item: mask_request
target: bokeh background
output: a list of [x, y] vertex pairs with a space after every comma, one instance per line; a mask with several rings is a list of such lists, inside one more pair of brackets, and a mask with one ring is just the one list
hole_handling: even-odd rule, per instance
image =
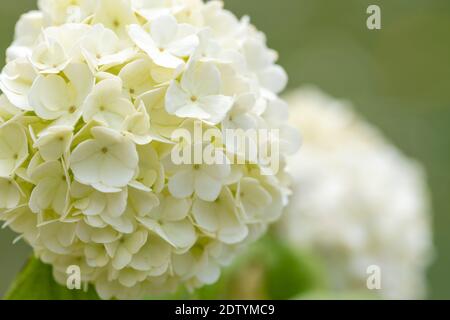
[[[430, 298], [450, 298], [450, 65], [450, 1], [446, 0], [270, 0], [225, 0], [226, 7], [240, 16], [250, 15], [253, 23], [267, 34], [270, 47], [278, 49], [281, 63], [290, 75], [290, 89], [305, 84], [314, 84], [333, 96], [351, 101], [359, 112], [381, 129], [389, 139], [408, 155], [421, 161], [427, 169], [433, 201], [434, 217], [434, 239], [436, 247], [436, 259], [429, 271]], [[7, 230], [0, 230], [0, 297], [20, 270], [31, 251], [22, 242], [12, 245], [15, 235]], [[12, 39], [15, 23], [21, 14], [36, 7], [36, 0], [0, 1], [0, 58], [3, 64], [5, 51]], [[369, 31], [366, 26], [366, 9], [371, 4], [380, 5], [382, 12], [382, 30]]]

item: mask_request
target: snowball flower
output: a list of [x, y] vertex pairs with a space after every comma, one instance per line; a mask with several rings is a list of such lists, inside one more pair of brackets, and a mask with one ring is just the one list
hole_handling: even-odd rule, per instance
[[[292, 108], [291, 124], [302, 128], [304, 146], [299, 154], [289, 159], [288, 164], [294, 180], [294, 196], [280, 225], [280, 235], [299, 248], [309, 251], [324, 263], [332, 290], [343, 292], [355, 290], [369, 294], [377, 294], [386, 299], [414, 299], [423, 297], [426, 283], [425, 272], [430, 262], [431, 250], [430, 209], [424, 173], [422, 167], [408, 158], [386, 141], [378, 131], [358, 117], [346, 103], [328, 97], [316, 89], [304, 88], [287, 96]], [[366, 284], [369, 275], [367, 271], [369, 266], [378, 266], [381, 274], [381, 290], [369, 291]]]
[[111, 243], [106, 244], [105, 247], [107, 251], [109, 256], [113, 258], [112, 265], [116, 270], [121, 270], [127, 266], [131, 262], [133, 255], [139, 252], [140, 248], [145, 244], [147, 239], [148, 233], [144, 231], [137, 231], [130, 235], [125, 235], [121, 238]]
[[130, 183], [136, 172], [139, 160], [135, 145], [132, 141], [124, 137], [118, 133], [108, 128], [97, 127], [92, 129], [92, 134], [93, 138], [83, 142], [74, 149], [70, 159], [70, 164], [76, 180], [81, 183], [89, 185], [102, 192], [119, 192], [121, 188], [126, 186]]
[[7, 209], [11, 209], [17, 207], [20, 201], [21, 195], [21, 191], [18, 185], [12, 181], [8, 179], [2, 178], [0, 178], [0, 188], [1, 192], [0, 199], [0, 207]]
[[252, 220], [254, 216], [262, 215], [268, 208], [268, 207], [272, 202], [273, 200], [270, 193], [262, 187], [259, 181], [252, 178], [246, 177], [241, 180], [239, 184], [238, 195], [238, 199], [244, 213], [248, 220]]
[[278, 93], [283, 90], [287, 83], [287, 76], [285, 71], [281, 68], [273, 63], [277, 58], [277, 54], [272, 51], [263, 50], [262, 43], [255, 39], [250, 39], [243, 45], [243, 52], [247, 59], [249, 69], [254, 72], [260, 81], [262, 86], [273, 92]]
[[150, 34], [147, 34], [143, 28], [138, 25], [131, 25], [129, 28], [129, 35], [136, 45], [140, 48], [159, 66], [169, 68], [177, 68], [184, 64], [182, 58], [190, 56], [199, 43], [199, 40], [194, 27], [187, 24], [179, 24], [173, 15], [161, 15], [152, 21], [150, 25]]
[[207, 201], [215, 201], [219, 195], [226, 178], [230, 175], [231, 171], [230, 165], [227, 162], [222, 164], [214, 164], [210, 165], [200, 164], [189, 164], [176, 166], [176, 171], [169, 180], [168, 186], [169, 190], [175, 197], [180, 198], [188, 197], [195, 193], [200, 199]]
[[122, 82], [120, 78], [109, 78], [98, 83], [94, 88], [89, 96], [85, 100], [83, 115], [83, 119], [87, 122], [94, 120], [101, 123], [106, 126], [117, 130], [121, 128], [126, 118], [134, 113], [135, 109], [131, 101], [122, 95]]
[[69, 151], [70, 145], [72, 141], [73, 136], [73, 132], [72, 127], [68, 126], [52, 126], [46, 130], [42, 131], [39, 135], [35, 142], [34, 147], [38, 149], [40, 155], [44, 160], [49, 161], [55, 161], [59, 159]]
[[[80, 108], [86, 97], [91, 91], [94, 84], [94, 79], [88, 67], [84, 64], [73, 64], [67, 66], [62, 75], [39, 75], [34, 82], [29, 95], [29, 104], [33, 106], [36, 114], [41, 118], [47, 120], [54, 120], [62, 117], [66, 118], [62, 121], [66, 121], [71, 125], [75, 124], [80, 115]], [[71, 121], [71, 115], [75, 115]]]
[[171, 196], [160, 195], [159, 200], [159, 205], [153, 209], [143, 217], [138, 219], [141, 223], [164, 239], [175, 248], [181, 250], [185, 250], [193, 246], [196, 240], [196, 233], [194, 228], [188, 217], [191, 206], [191, 200], [185, 199], [177, 199]]
[[25, 131], [21, 126], [12, 122], [0, 126], [0, 177], [8, 177], [13, 175], [13, 174], [28, 157], [28, 150], [27, 139]]
[[85, 219], [88, 224], [100, 227], [105, 227], [108, 225], [108, 221], [112, 221], [112, 219], [120, 217], [124, 214], [127, 206], [127, 202], [128, 194], [126, 189], [113, 193], [104, 193], [86, 185], [84, 185], [75, 181], [71, 186], [71, 195], [78, 200], [73, 203], [74, 207], [81, 211], [85, 214]]
[[[24, 15], [17, 24], [15, 38], [7, 53], [7, 63], [0, 74], [0, 182], [0, 219], [32, 247], [36, 256], [52, 266], [55, 279], [64, 286], [67, 279], [67, 266], [79, 265], [83, 282], [93, 285], [102, 299], [135, 299], [173, 292], [182, 286], [190, 290], [218, 281], [222, 267], [230, 263], [241, 248], [260, 237], [267, 226], [278, 219], [290, 193], [285, 181], [284, 167], [268, 176], [265, 159], [246, 159], [245, 145], [241, 143], [238, 151], [223, 137], [225, 128], [241, 130], [280, 129], [286, 125], [287, 117], [277, 116], [278, 94], [286, 84], [284, 70], [275, 64], [277, 55], [267, 47], [265, 39], [245, 18], [239, 20], [218, 1], [183, 0], [38, 0], [38, 9]], [[223, 162], [198, 161], [179, 164], [172, 156], [184, 146], [198, 146]], [[214, 129], [218, 135], [214, 137], [198, 136], [193, 132], [189, 143], [176, 138], [178, 132], [192, 125], [203, 130]], [[257, 155], [272, 141], [268, 139], [252, 139]], [[294, 135], [283, 135], [283, 142], [297, 144]], [[286, 153], [283, 149], [278, 156], [283, 164]], [[241, 151], [238, 164], [232, 158]]]
[[198, 62], [190, 65], [184, 74], [181, 82], [173, 80], [168, 89], [166, 99], [166, 109], [169, 114], [173, 114], [179, 117], [193, 118], [207, 121], [212, 124], [216, 124], [224, 120], [225, 116], [230, 110], [233, 104], [233, 97], [221, 95], [221, 76], [218, 68], [213, 63], [207, 62]]
[[137, 97], [144, 93], [149, 91], [157, 84], [152, 75], [156, 68], [153, 67], [151, 60], [142, 58], [133, 61], [128, 64], [120, 70], [119, 76], [122, 81], [122, 85], [125, 90], [133, 97]]
[[36, 186], [31, 193], [29, 204], [30, 210], [36, 213], [42, 212], [48, 209], [52, 210], [60, 216], [65, 216], [68, 204], [68, 196], [69, 189], [67, 176], [60, 162], [56, 161], [48, 161], [37, 167], [33, 172], [30, 178]]
[[127, 26], [137, 22], [137, 18], [131, 6], [129, 0], [97, 0], [98, 3], [95, 10], [93, 18], [93, 23], [103, 24], [104, 26], [113, 31], [120, 37], [125, 37], [127, 32]]
[[[247, 236], [249, 231], [247, 226], [242, 224], [239, 222], [238, 211], [231, 191], [227, 188], [223, 188], [222, 192], [215, 202], [209, 202], [198, 199], [195, 200], [192, 210], [193, 216], [199, 227], [207, 233], [215, 234], [218, 239], [223, 242], [229, 244], [239, 243], [241, 241]], [[215, 212], [215, 215], [211, 215], [210, 212]]]
[[32, 109], [29, 104], [28, 99], [30, 89], [37, 75], [33, 67], [26, 58], [19, 58], [10, 62], [5, 66], [0, 75], [0, 89], [6, 96], [9, 101], [15, 106], [20, 109], [31, 111]]
[[133, 47], [125, 47], [121, 43], [120, 38], [112, 30], [105, 28], [103, 24], [96, 24], [89, 30], [87, 35], [81, 39], [79, 49], [91, 70], [95, 71], [109, 68], [126, 62], [132, 58], [136, 53]]
[[42, 13], [38, 11], [31, 11], [23, 15], [22, 15], [16, 25], [15, 32], [15, 40], [7, 51], [7, 60], [9, 61], [14, 60], [21, 57], [25, 57], [31, 55], [31, 47], [33, 43], [38, 37], [44, 22]]

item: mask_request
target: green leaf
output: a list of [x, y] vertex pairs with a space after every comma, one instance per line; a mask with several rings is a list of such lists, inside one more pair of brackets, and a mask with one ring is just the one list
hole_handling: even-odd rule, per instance
[[276, 237], [269, 234], [249, 248], [229, 267], [224, 270], [220, 280], [215, 284], [198, 289], [193, 296], [195, 298], [212, 300], [221, 299], [290, 299], [298, 295], [322, 289], [324, 285], [322, 270], [319, 264], [310, 256], [292, 248]]
[[93, 288], [90, 286], [87, 292], [81, 290], [70, 290], [56, 283], [53, 277], [51, 266], [43, 263], [37, 258], [31, 257], [24, 269], [18, 275], [4, 298], [6, 300], [99, 300], [98, 296]]
[[278, 300], [290, 299], [299, 294], [316, 290], [323, 286], [322, 280], [323, 276], [321, 273], [320, 267], [312, 257], [293, 248], [275, 236], [268, 234], [258, 245], [255, 251], [255, 255], [254, 262], [262, 265], [265, 271], [265, 284], [268, 298]]
[[351, 290], [339, 292], [340, 291], [326, 290], [318, 290], [316, 291], [308, 292], [297, 296], [292, 299], [295, 300], [379, 300], [380, 296], [373, 292], [367, 292], [367, 290]]

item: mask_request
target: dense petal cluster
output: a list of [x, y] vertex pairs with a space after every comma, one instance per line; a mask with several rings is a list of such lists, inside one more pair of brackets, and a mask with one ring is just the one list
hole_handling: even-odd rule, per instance
[[[190, 141], [192, 145], [203, 144], [228, 161], [217, 164], [176, 165], [171, 158], [172, 150], [187, 142], [174, 139], [173, 132], [180, 128], [191, 128], [200, 123], [201, 128], [231, 129], [279, 129], [287, 123], [286, 104], [278, 96], [288, 82], [285, 71], [276, 64], [277, 54], [266, 46], [266, 38], [250, 24], [247, 17], [238, 19], [217, 1], [205, 3], [201, 0], [38, 0], [38, 10], [22, 15], [16, 27], [15, 40], [7, 51], [7, 63], [0, 75], [0, 205], [0, 218], [32, 246], [37, 256], [45, 262], [53, 265], [56, 279], [65, 284], [67, 266], [80, 265], [83, 280], [94, 285], [102, 298], [137, 298], [172, 290], [181, 284], [194, 288], [217, 281], [222, 266], [230, 262], [239, 247], [261, 235], [269, 224], [277, 220], [287, 202], [288, 190], [283, 170], [267, 176], [267, 162], [261, 157], [238, 163], [230, 161], [239, 154], [225, 139]], [[298, 141], [293, 131], [284, 129], [279, 136], [253, 141], [257, 150], [275, 140], [281, 144], [281, 167], [285, 153], [295, 151]]]
[[[396, 298], [405, 299], [422, 297], [425, 287], [425, 269], [429, 265], [431, 252], [430, 210], [424, 174], [420, 166], [400, 153], [395, 147], [388, 143], [378, 131], [358, 117], [346, 103], [329, 97], [314, 88], [305, 88], [293, 93], [286, 98], [291, 104], [291, 124], [302, 128], [304, 144], [300, 153], [288, 160], [288, 167], [294, 178], [294, 196], [280, 225], [281, 234], [295, 245], [320, 257], [325, 264], [333, 288], [340, 291], [354, 290], [379, 293], [385, 298]], [[367, 291], [367, 279], [374, 271], [369, 266], [379, 266], [381, 285], [381, 291]]]

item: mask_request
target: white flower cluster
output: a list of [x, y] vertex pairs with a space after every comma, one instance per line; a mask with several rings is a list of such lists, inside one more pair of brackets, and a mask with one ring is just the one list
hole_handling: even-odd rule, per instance
[[[419, 298], [423, 296], [425, 287], [425, 269], [429, 265], [432, 248], [430, 225], [430, 210], [424, 174], [420, 166], [404, 156], [394, 147], [385, 141], [380, 133], [357, 116], [346, 103], [335, 100], [312, 88], [303, 88], [287, 97], [291, 105], [292, 124], [302, 128], [304, 144], [300, 153], [288, 160], [288, 168], [294, 178], [294, 195], [280, 226], [281, 234], [295, 245], [318, 256], [323, 262], [333, 288], [340, 291], [357, 290], [379, 294], [384, 298]], [[372, 271], [368, 267], [373, 265], [380, 268], [381, 291], [367, 291], [366, 282]]]
[[[262, 175], [262, 164], [256, 163], [204, 165], [174, 165], [171, 161], [171, 150], [185, 142], [172, 139], [172, 133], [179, 128], [191, 128], [199, 121], [204, 128], [279, 129], [287, 123], [287, 105], [277, 95], [286, 86], [287, 76], [283, 69], [276, 65], [277, 53], [267, 48], [264, 35], [249, 24], [248, 18], [238, 19], [217, 1], [205, 3], [201, 0], [39, 0], [39, 10], [23, 14], [16, 27], [15, 40], [7, 52], [7, 63], [0, 76], [0, 88], [3, 93], [0, 102], [0, 218], [30, 244], [42, 260], [53, 265], [55, 277], [60, 283], [66, 283], [66, 267], [80, 265], [83, 280], [93, 284], [102, 298], [137, 298], [172, 290], [181, 284], [194, 288], [215, 282], [220, 274], [220, 267], [228, 263], [239, 246], [261, 235], [269, 224], [277, 220], [287, 202], [288, 190], [283, 172], [272, 175]], [[231, 159], [239, 154], [219, 139], [191, 143], [213, 146], [215, 151]], [[286, 144], [292, 134], [282, 141], [289, 151], [295, 149], [296, 140]]]

